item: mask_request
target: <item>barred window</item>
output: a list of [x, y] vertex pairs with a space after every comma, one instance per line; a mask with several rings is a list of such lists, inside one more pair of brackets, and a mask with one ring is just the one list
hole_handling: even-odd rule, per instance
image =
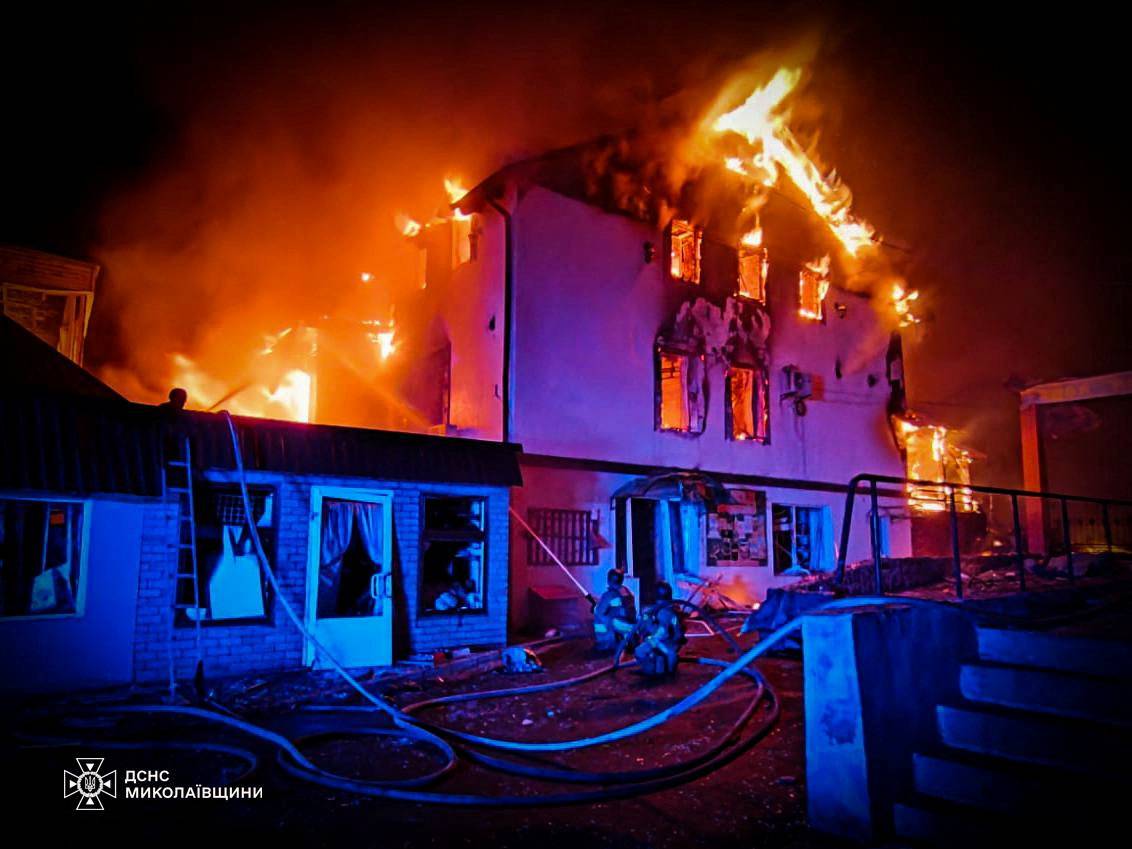
[[[529, 509], [528, 514], [528, 523], [541, 540], [549, 547], [564, 565], [598, 565], [599, 539], [598, 532], [599, 514], [583, 510], [545, 509]], [[552, 565], [554, 561], [535, 538], [527, 537], [527, 562], [531, 565]]]

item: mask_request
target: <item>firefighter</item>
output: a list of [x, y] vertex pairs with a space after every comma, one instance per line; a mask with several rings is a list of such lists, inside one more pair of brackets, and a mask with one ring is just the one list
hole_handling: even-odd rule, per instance
[[624, 584], [624, 574], [616, 569], [611, 569], [607, 574], [607, 588], [598, 601], [594, 609], [594, 631], [595, 649], [604, 652], [611, 651], [633, 632], [636, 621], [635, 601], [632, 593]]
[[676, 671], [680, 646], [686, 642], [682, 617], [673, 603], [672, 587], [666, 582], [658, 582], [656, 589], [657, 601], [643, 610], [636, 629], [640, 641], [634, 652], [639, 668], [645, 675], [658, 676], [671, 674]]

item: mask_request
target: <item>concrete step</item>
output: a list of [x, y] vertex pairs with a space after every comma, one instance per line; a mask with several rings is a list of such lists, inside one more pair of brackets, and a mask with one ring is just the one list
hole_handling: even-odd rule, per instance
[[998, 711], [986, 708], [939, 705], [937, 709], [937, 721], [941, 740], [944, 745], [980, 754], [1021, 762], [1039, 764], [1091, 775], [1122, 775], [1132, 757], [1132, 741], [1129, 734], [1122, 729], [1076, 720], [1050, 718], [1028, 713]]
[[1004, 815], [1026, 815], [1053, 810], [1059, 807], [1088, 808], [1092, 800], [1106, 796], [1103, 781], [1093, 781], [1076, 774], [1028, 764], [1022, 765], [954, 750], [945, 750], [935, 753], [916, 753], [913, 757], [915, 791], [920, 795]]
[[978, 628], [979, 657], [985, 661], [1018, 666], [1034, 667], [1092, 676], [1115, 678], [1132, 678], [1132, 644], [1087, 638], [989, 628]]
[[914, 843], [945, 847], [957, 846], [972, 847], [989, 845], [997, 836], [1007, 834], [1010, 830], [1007, 823], [992, 815], [957, 805], [922, 799], [915, 799], [908, 802], [894, 804], [893, 810], [893, 828], [897, 836]]
[[967, 664], [960, 669], [960, 686], [963, 696], [970, 701], [1040, 713], [1079, 718], [1119, 725], [1132, 726], [1132, 680], [1093, 677], [1026, 667], [979, 664]]

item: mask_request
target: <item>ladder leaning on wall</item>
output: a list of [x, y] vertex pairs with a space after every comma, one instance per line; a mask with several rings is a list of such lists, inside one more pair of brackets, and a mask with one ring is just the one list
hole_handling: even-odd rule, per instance
[[193, 621], [196, 660], [195, 679], [199, 688], [203, 678], [202, 628], [201, 596], [197, 557], [193, 473], [190, 438], [186, 435], [172, 438], [166, 445], [172, 449], [165, 462], [163, 488], [167, 500], [174, 496], [178, 505], [176, 548], [176, 567], [173, 584], [173, 594], [168, 643], [170, 700], [175, 699], [176, 679], [175, 637], [180, 617]]

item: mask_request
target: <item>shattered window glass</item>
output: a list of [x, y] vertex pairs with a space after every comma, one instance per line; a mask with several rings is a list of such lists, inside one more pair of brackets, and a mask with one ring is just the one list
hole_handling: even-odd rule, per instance
[[486, 501], [482, 497], [424, 496], [423, 510], [422, 547], [420, 566], [420, 608], [425, 613], [456, 613], [485, 610], [484, 587], [486, 555], [485, 528]]
[[799, 573], [802, 569], [808, 572], [819, 568], [825, 541], [828, 532], [822, 508], [773, 504], [772, 509], [773, 543], [773, 562], [775, 574], [782, 574], [792, 570]]
[[0, 617], [72, 614], [79, 612], [78, 602], [84, 508], [81, 503], [16, 500], [0, 500]]
[[701, 253], [702, 231], [687, 221], [675, 219], [670, 226], [670, 273], [673, 278], [688, 283], [699, 284], [701, 277]]
[[[195, 487], [195, 536], [199, 607], [195, 607], [192, 580], [177, 581], [176, 592], [178, 607], [175, 621], [181, 627], [195, 622], [262, 623], [270, 609], [270, 588], [261, 571], [239, 487], [226, 484], [208, 484]], [[270, 487], [250, 486], [248, 490], [255, 526], [268, 559], [273, 561], [275, 552], [274, 490]], [[183, 536], [178, 542], [189, 542]]]

